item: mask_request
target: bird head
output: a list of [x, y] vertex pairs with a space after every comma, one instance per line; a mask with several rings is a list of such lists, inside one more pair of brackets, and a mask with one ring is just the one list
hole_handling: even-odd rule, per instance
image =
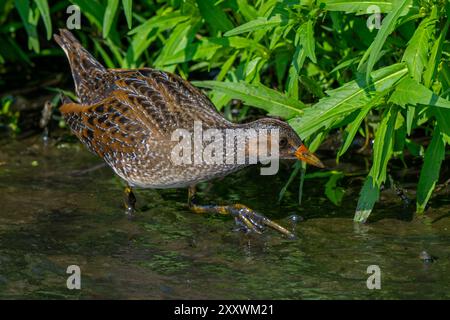
[[271, 142], [271, 133], [273, 129], [278, 129], [278, 135], [279, 157], [281, 159], [296, 159], [317, 167], [324, 168], [324, 164], [319, 159], [316, 155], [310, 152], [296, 132], [286, 123], [280, 120], [272, 118], [265, 118], [255, 121], [250, 124], [250, 127], [257, 129], [255, 130], [263, 129], [267, 130], [268, 145], [270, 146]]

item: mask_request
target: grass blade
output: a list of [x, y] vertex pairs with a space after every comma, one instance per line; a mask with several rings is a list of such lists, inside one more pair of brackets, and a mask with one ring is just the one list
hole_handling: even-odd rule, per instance
[[354, 217], [354, 222], [364, 223], [368, 218], [376, 202], [378, 201], [380, 192], [379, 186], [374, 184], [373, 177], [369, 174], [361, 190], [357, 205], [356, 211]]
[[107, 38], [111, 29], [117, 10], [119, 2], [119, 0], [108, 0], [105, 12], [103, 19], [103, 38]]
[[122, 4], [128, 27], [130, 30], [132, 27], [132, 0], [122, 0]]
[[38, 54], [40, 50], [40, 46], [37, 31], [36, 25], [34, 17], [33, 11], [30, 7], [29, 0], [15, 0], [16, 9], [18, 10], [21, 19], [25, 27], [28, 36], [28, 40], [29, 48], [32, 48]]
[[375, 39], [365, 54], [360, 62], [358, 69], [360, 69], [368, 56], [367, 66], [365, 71], [366, 75], [366, 81], [368, 82], [370, 78], [370, 73], [372, 72], [373, 68], [379, 57], [379, 54], [387, 38], [394, 30], [398, 19], [402, 13], [410, 4], [412, 0], [400, 0], [397, 2], [395, 2], [393, 9], [383, 20], [381, 28], [376, 35]]
[[78, 5], [80, 8], [82, 13], [88, 17], [88, 19], [100, 29], [102, 28], [102, 22], [105, 11], [105, 9], [103, 5], [95, 1], [87, 0], [70, 0], [72, 3]]
[[397, 108], [390, 108], [386, 112], [378, 129], [375, 137], [373, 162], [372, 167], [361, 191], [354, 218], [354, 222], [365, 222], [368, 218], [376, 202], [379, 198], [380, 188], [386, 179], [387, 166], [388, 162], [392, 155], [394, 143], [394, 131], [397, 114], [398, 113]]
[[374, 105], [368, 104], [370, 105], [365, 106], [358, 114], [356, 118], [349, 124], [345, 130], [345, 138], [344, 142], [342, 146], [338, 152], [337, 157], [340, 157], [347, 151], [351, 144], [362, 122], [366, 116], [373, 106]]
[[394, 1], [390, 0], [385, 1], [381, 0], [363, 1], [341, 0], [322, 0], [318, 3], [324, 5], [324, 9], [330, 11], [342, 11], [346, 13], [350, 13], [365, 14], [367, 13], [367, 8], [372, 5], [376, 5], [380, 8], [380, 12], [384, 13], [392, 11]]
[[35, 2], [38, 8], [43, 19], [47, 34], [47, 40], [50, 40], [52, 36], [52, 25], [50, 16], [50, 12], [47, 0], [35, 0]]
[[313, 26], [313, 22], [314, 21], [310, 20], [306, 23], [306, 33], [304, 36], [303, 41], [301, 41], [304, 47], [306, 54], [311, 60], [313, 63], [317, 63], [317, 59], [315, 53], [315, 43]]
[[420, 174], [417, 191], [416, 208], [417, 213], [423, 213], [427, 203], [430, 198], [432, 193], [439, 178], [440, 167], [445, 156], [445, 143], [438, 126], [436, 126], [433, 135], [432, 139], [425, 153], [424, 162]]
[[226, 32], [224, 35], [228, 37], [248, 32], [252, 32], [258, 30], [265, 30], [271, 28], [272, 28], [281, 24], [283, 20], [282, 19], [279, 15], [277, 15], [270, 18], [260, 17], [254, 20], [250, 21], [235, 28]]
[[373, 162], [371, 170], [371, 174], [374, 179], [374, 183], [376, 183], [379, 187], [386, 179], [387, 164], [392, 155], [394, 143], [394, 132], [397, 114], [397, 107], [390, 107], [385, 113], [382, 118], [382, 120], [377, 131], [376, 130], [373, 152]]

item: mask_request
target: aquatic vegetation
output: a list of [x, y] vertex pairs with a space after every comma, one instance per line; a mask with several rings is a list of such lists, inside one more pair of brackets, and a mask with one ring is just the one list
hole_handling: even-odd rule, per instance
[[12, 101], [11, 97], [6, 97], [2, 98], [0, 101], [0, 129], [3, 125], [4, 126], [8, 128], [14, 133], [18, 133], [20, 130], [18, 123], [20, 113], [17, 111], [12, 110], [11, 105], [12, 105]]
[[[441, 165], [448, 152], [446, 148], [450, 141], [450, 57], [448, 36], [450, 5], [446, 0], [351, 1], [317, 0], [240, 0], [206, 1], [200, 0], [142, 1], [130, 0], [88, 1], [82, 0], [54, 1], [50, 7], [46, 0], [5, 0], [0, 5], [0, 41], [5, 44], [0, 49], [0, 73], [7, 62], [31, 64], [37, 56], [62, 54], [50, 39], [56, 27], [64, 27], [69, 14], [65, 10], [70, 4], [79, 6], [82, 20], [79, 35], [86, 47], [96, 54], [106, 66], [128, 68], [147, 66], [178, 73], [186, 79], [207, 78], [212, 80], [194, 82], [197, 86], [208, 89], [212, 101], [227, 117], [240, 121], [246, 118], [251, 107], [287, 120], [313, 151], [332, 133], [340, 131], [343, 137], [335, 161], [352, 151], [352, 143], [356, 137], [363, 137], [368, 149], [373, 141], [371, 167], [361, 191], [355, 215], [355, 221], [366, 221], [380, 195], [380, 190], [388, 178], [390, 159], [402, 159], [407, 155], [424, 158], [417, 186], [416, 212], [423, 213], [439, 178]], [[337, 205], [342, 200], [343, 190], [337, 186], [341, 173], [331, 172], [325, 194]], [[27, 44], [23, 43], [21, 32], [27, 33]], [[297, 165], [294, 174], [305, 171]], [[422, 146], [425, 151], [423, 155], [416, 151]], [[418, 143], [417, 136], [426, 137]]]

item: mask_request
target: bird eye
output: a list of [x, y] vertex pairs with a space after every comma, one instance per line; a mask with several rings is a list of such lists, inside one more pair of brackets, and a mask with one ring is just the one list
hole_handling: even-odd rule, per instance
[[285, 138], [281, 138], [280, 140], [280, 144], [279, 142], [281, 148], [282, 148], [286, 147], [287, 143], [287, 139]]

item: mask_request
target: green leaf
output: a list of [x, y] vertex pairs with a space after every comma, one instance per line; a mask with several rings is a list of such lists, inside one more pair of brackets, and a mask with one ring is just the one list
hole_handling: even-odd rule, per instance
[[342, 11], [346, 13], [350, 13], [365, 14], [367, 13], [367, 8], [373, 5], [379, 6], [381, 13], [392, 12], [394, 0], [388, 0], [384, 1], [380, 0], [374, 1], [369, 0], [367, 1], [338, 0], [321, 0], [317, 2], [319, 5], [324, 7], [325, 10], [332, 11]]
[[313, 21], [309, 20], [301, 25], [298, 30], [296, 34], [296, 39], [298, 39], [299, 40], [295, 42], [298, 42], [301, 47], [297, 49], [299, 50], [303, 50], [305, 51], [305, 55], [309, 57], [314, 63], [317, 63], [317, 59], [315, 55], [315, 43], [313, 25]]
[[119, 65], [123, 67], [127, 67], [127, 66], [124, 61], [125, 61], [124, 56], [123, 58], [122, 52], [118, 46], [114, 44], [112, 40], [110, 38], [106, 38], [106, 43], [113, 54], [115, 59], [117, 60]]
[[448, 18], [444, 27], [441, 32], [437, 41], [435, 41], [430, 54], [430, 57], [427, 63], [426, 69], [423, 76], [424, 81], [424, 85], [428, 88], [430, 88], [432, 84], [432, 80], [434, 79], [439, 62], [440, 64], [441, 58], [443, 45], [449, 28], [450, 22]]
[[107, 38], [111, 29], [112, 24], [114, 20], [117, 10], [119, 2], [119, 0], [108, 0], [103, 20], [103, 38]]
[[233, 28], [233, 23], [229, 20], [227, 16], [220, 6], [212, 0], [196, 0], [200, 12], [202, 16], [208, 24], [213, 30], [225, 31], [229, 30]]
[[306, 24], [306, 33], [301, 41], [305, 49], [306, 55], [310, 58], [312, 62], [317, 63], [317, 59], [315, 53], [315, 43], [313, 25], [313, 21], [309, 20]]
[[374, 205], [379, 198], [380, 187], [386, 179], [387, 167], [388, 162], [392, 155], [394, 143], [394, 132], [397, 114], [398, 114], [397, 108], [390, 107], [384, 114], [381, 122], [376, 132], [375, 137], [373, 156], [373, 163], [370, 171], [361, 191], [354, 218], [354, 221], [359, 222], [365, 222], [369, 216], [372, 210]]
[[448, 109], [438, 108], [434, 108], [434, 113], [438, 124], [440, 128], [442, 133], [447, 136], [450, 137], [450, 110]]
[[407, 130], [406, 129], [405, 120], [402, 114], [399, 112], [397, 115], [395, 126], [394, 135], [395, 135], [394, 140], [393, 156], [396, 157], [402, 157], [403, 155], [403, 151], [405, 146], [405, 142]]
[[47, 40], [50, 40], [52, 36], [52, 25], [50, 16], [50, 12], [47, 0], [35, 0], [35, 2], [38, 8], [43, 19], [47, 34]]
[[174, 28], [179, 23], [189, 19], [189, 16], [182, 15], [180, 12], [169, 12], [171, 13], [161, 14], [153, 17], [149, 19], [140, 25], [133, 29], [128, 32], [128, 36], [129, 35], [143, 34], [148, 35], [153, 29], [166, 30]]
[[369, 81], [370, 75], [372, 71], [375, 64], [380, 56], [379, 54], [387, 38], [394, 30], [398, 19], [401, 15], [404, 10], [411, 4], [411, 0], [398, 0], [395, 4], [393, 9], [383, 20], [381, 28], [378, 32], [373, 42], [368, 49], [361, 60], [358, 69], [360, 70], [368, 55], [366, 71], [366, 81]]
[[70, 0], [72, 3], [78, 5], [80, 8], [82, 13], [87, 16], [89, 20], [99, 28], [101, 29], [102, 27], [102, 23], [105, 11], [105, 7], [103, 5], [96, 1], [88, 0]]
[[[184, 50], [180, 50], [167, 56], [164, 61], [164, 65], [168, 65], [185, 62], [192, 60], [211, 60], [218, 49], [225, 48], [246, 49], [250, 51], [257, 50], [260, 55], [267, 58], [269, 55], [267, 49], [252, 40], [238, 37], [220, 38], [207, 38], [205, 37], [199, 42], [188, 44]], [[261, 56], [254, 59], [261, 60]], [[239, 53], [237, 50], [235, 53]]]
[[325, 95], [320, 84], [312, 78], [302, 75], [298, 78], [303, 87], [313, 95], [319, 98], [323, 98]]
[[329, 96], [318, 100], [320, 101], [311, 107], [305, 109], [302, 117], [298, 117], [290, 120], [289, 123], [300, 135], [304, 140], [318, 130], [324, 127], [329, 127], [336, 119], [349, 113], [362, 108], [373, 100], [374, 98], [384, 94], [400, 80], [408, 71], [407, 67], [403, 64], [396, 64], [378, 70], [372, 73], [372, 83], [368, 84], [364, 79], [351, 81], [336, 89], [326, 92]]
[[179, 12], [167, 13], [169, 14], [155, 16], [144, 23], [128, 32], [128, 34], [133, 36], [130, 47], [128, 48], [126, 56], [127, 58], [127, 67], [133, 66], [142, 54], [152, 42], [156, 40], [158, 32], [161, 32], [170, 29], [187, 20], [188, 16], [182, 16]]
[[445, 108], [450, 108], [450, 101], [439, 96], [423, 85], [418, 83], [414, 80], [408, 77], [404, 79], [399, 83], [394, 92], [390, 97], [390, 101], [401, 106], [404, 106], [408, 104], [415, 105], [419, 104], [424, 105]]
[[338, 157], [340, 157], [347, 151], [351, 144], [362, 122], [366, 116], [373, 106], [374, 105], [370, 104], [366, 106], [358, 113], [358, 114], [356, 118], [349, 124], [345, 130], [344, 134], [345, 138], [344, 143], [338, 152]]
[[187, 21], [180, 24], [176, 26], [172, 32], [169, 37], [165, 42], [164, 46], [161, 52], [158, 56], [154, 63], [155, 67], [163, 68], [165, 66], [173, 64], [171, 60], [172, 56], [176, 55], [181, 52], [185, 51], [192, 40], [196, 29], [196, 24], [191, 21]]
[[99, 51], [99, 52], [103, 59], [105, 63], [108, 68], [115, 68], [115, 66], [111, 59], [104, 49], [101, 46], [98, 40], [94, 39], [93, 40], [95, 48]]
[[418, 213], [423, 213], [427, 203], [430, 198], [432, 193], [439, 178], [439, 174], [442, 162], [445, 157], [445, 142], [438, 126], [436, 126], [433, 135], [432, 139], [425, 153], [424, 162], [420, 174], [417, 190], [416, 209]]
[[28, 42], [29, 48], [32, 48], [37, 54], [40, 50], [39, 42], [36, 25], [37, 25], [37, 19], [35, 19], [33, 11], [30, 7], [29, 0], [15, 0], [16, 8], [18, 11], [28, 36]]
[[132, 0], [122, 0], [122, 5], [124, 9], [124, 12], [126, 19], [128, 27], [130, 30], [132, 27]]
[[239, 12], [244, 16], [247, 21], [253, 20], [257, 18], [258, 14], [254, 7], [251, 4], [250, 6], [247, 0], [237, 0], [238, 8], [239, 8]]
[[275, 52], [274, 60], [275, 66], [276, 75], [278, 82], [278, 84], [282, 85], [282, 83], [283, 83], [291, 54], [288, 50], [281, 50]]
[[177, 64], [194, 60], [211, 60], [217, 50], [221, 48], [221, 46], [205, 38], [206, 39], [202, 39], [200, 43], [188, 44], [184, 50], [179, 50], [175, 53], [167, 56], [164, 61], [164, 65], [168, 65]]
[[396, 107], [388, 107], [388, 109], [383, 115], [382, 120], [375, 134], [375, 138], [373, 152], [373, 162], [371, 170], [371, 175], [373, 178], [375, 183], [379, 186], [386, 180], [387, 165], [392, 155], [394, 143], [394, 132], [397, 114], [398, 112]]
[[243, 33], [250, 32], [258, 30], [265, 30], [280, 25], [283, 21], [281, 17], [282, 16], [277, 15], [270, 18], [262, 17], [260, 17], [254, 20], [250, 21], [235, 28], [226, 32], [224, 35], [228, 37], [228, 36], [232, 36], [237, 35]]
[[368, 218], [375, 204], [379, 198], [380, 190], [379, 186], [374, 184], [373, 177], [369, 174], [366, 179], [360, 193], [354, 218], [354, 222], [364, 223]]
[[344, 176], [343, 172], [339, 172], [331, 175], [325, 186], [325, 194], [332, 203], [338, 206], [340, 205], [343, 197], [345, 193], [345, 190], [341, 187], [337, 186], [337, 184]]
[[269, 114], [279, 116], [283, 118], [290, 118], [302, 114], [305, 105], [298, 100], [292, 99], [277, 91], [269, 88], [261, 84], [249, 84], [244, 82], [234, 83], [230, 82], [208, 81], [202, 81], [193, 83], [198, 86], [213, 89], [217, 91], [225, 93], [234, 99], [240, 99], [246, 104], [266, 110]]
[[[416, 30], [412, 38], [411, 38], [405, 51], [402, 59], [408, 66], [411, 77], [420, 83], [424, 67], [427, 62], [429, 45], [430, 39], [436, 24], [436, 19], [435, 15], [424, 19]], [[435, 6], [432, 11], [437, 11]]]

